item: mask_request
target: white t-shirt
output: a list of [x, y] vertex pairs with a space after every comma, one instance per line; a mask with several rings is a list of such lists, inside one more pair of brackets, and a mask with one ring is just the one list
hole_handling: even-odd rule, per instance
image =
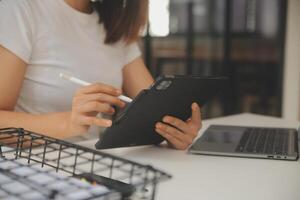
[[74, 84], [59, 78], [59, 73], [63, 73], [77, 77], [91, 83], [96, 82], [102, 82], [116, 87], [121, 89], [122, 83], [122, 67], [141, 55], [140, 51], [136, 43], [127, 46], [122, 40], [112, 45], [108, 45], [104, 44], [105, 32], [103, 25], [99, 23], [99, 17], [96, 11], [91, 14], [86, 14], [78, 11], [69, 6], [64, 0], [0, 0], [0, 44], [12, 52], [28, 64], [22, 88], [17, 103], [15, 110], [19, 112], [26, 112], [36, 114], [67, 111], [71, 110], [72, 99], [75, 92], [80, 86]]

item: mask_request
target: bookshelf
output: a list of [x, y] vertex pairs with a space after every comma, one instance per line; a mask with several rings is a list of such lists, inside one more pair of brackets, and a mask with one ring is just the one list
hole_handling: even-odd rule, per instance
[[147, 65], [154, 76], [165, 73], [170, 74], [219, 75], [225, 75], [230, 77], [230, 82], [225, 94], [214, 101], [215, 104], [207, 107], [218, 107], [218, 112], [210, 111], [215, 109], [207, 109], [206, 118], [245, 112], [249, 112], [277, 116], [281, 116], [284, 49], [287, 4], [286, 0], [204, 0], [187, 0], [183, 1], [169, 0], [169, 13], [170, 17], [169, 34], [163, 37], [158, 37], [148, 32], [143, 41], [143, 46]]

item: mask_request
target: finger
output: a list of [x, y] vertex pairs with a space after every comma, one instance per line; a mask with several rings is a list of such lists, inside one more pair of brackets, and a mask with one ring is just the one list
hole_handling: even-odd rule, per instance
[[163, 137], [170, 143], [171, 143], [174, 148], [179, 149], [185, 149], [187, 145], [183, 143], [177, 139], [173, 137], [164, 131], [160, 129], [155, 129], [155, 131]]
[[191, 107], [192, 107], [192, 115], [191, 119], [192, 123], [194, 123], [200, 126], [201, 126], [201, 113], [200, 108], [197, 103], [193, 103]]
[[121, 95], [121, 91], [120, 90], [109, 85], [104, 84], [100, 83], [96, 83], [91, 85], [83, 87], [82, 88], [78, 90], [77, 95], [88, 94], [99, 93], [103, 93], [115, 96], [117, 96]]
[[171, 116], [167, 116], [163, 118], [163, 122], [164, 122], [173, 126], [180, 130], [184, 133], [188, 133], [192, 131], [191, 130], [188, 124], [185, 122], [177, 118]]
[[180, 131], [177, 129], [168, 125], [161, 123], [157, 123], [156, 126], [156, 128], [161, 130], [168, 134], [169, 135], [175, 138], [183, 143], [187, 144], [191, 144], [193, 140], [193, 136], [192, 138], [189, 134], [185, 134]]
[[95, 101], [93, 102], [89, 102], [81, 106], [79, 106], [78, 110], [77, 108], [78, 112], [82, 113], [99, 112], [109, 114], [113, 114], [115, 113], [115, 109], [108, 104], [104, 103], [100, 103]]
[[89, 126], [93, 125], [103, 127], [110, 127], [112, 125], [112, 121], [111, 120], [103, 119], [95, 117], [83, 116], [81, 116], [79, 122], [80, 124], [85, 125], [89, 125]]
[[82, 95], [76, 98], [78, 102], [76, 102], [80, 105], [82, 105], [92, 101], [98, 101], [100, 103], [106, 103], [112, 105], [118, 106], [118, 107], [122, 108], [127, 105], [126, 104], [118, 98], [114, 96], [109, 95], [102, 93], [99, 93], [95, 94], [90, 94]]

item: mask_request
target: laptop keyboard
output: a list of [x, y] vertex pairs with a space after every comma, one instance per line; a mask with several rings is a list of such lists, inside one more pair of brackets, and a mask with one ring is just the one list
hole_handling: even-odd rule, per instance
[[239, 142], [239, 143], [236, 149], [236, 152], [250, 153], [267, 154], [283, 155], [287, 155], [288, 151], [288, 145], [289, 131], [285, 129], [281, 129], [261, 128], [247, 128]]

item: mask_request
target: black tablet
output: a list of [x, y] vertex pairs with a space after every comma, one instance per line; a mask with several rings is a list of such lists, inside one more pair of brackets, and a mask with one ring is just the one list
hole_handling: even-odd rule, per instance
[[155, 124], [160, 121], [161, 121], [164, 116], [169, 115], [185, 120], [189, 118], [191, 114], [191, 103], [196, 102], [202, 107], [206, 102], [217, 94], [224, 86], [228, 79], [224, 77], [209, 77], [187, 76], [160, 76], [149, 89], [141, 91], [139, 95], [120, 113], [116, 117], [111, 127], [106, 129], [100, 136], [99, 140], [95, 145], [97, 149], [101, 149], [123, 147], [156, 144], [160, 144], [164, 139], [159, 134], [155, 132]]

